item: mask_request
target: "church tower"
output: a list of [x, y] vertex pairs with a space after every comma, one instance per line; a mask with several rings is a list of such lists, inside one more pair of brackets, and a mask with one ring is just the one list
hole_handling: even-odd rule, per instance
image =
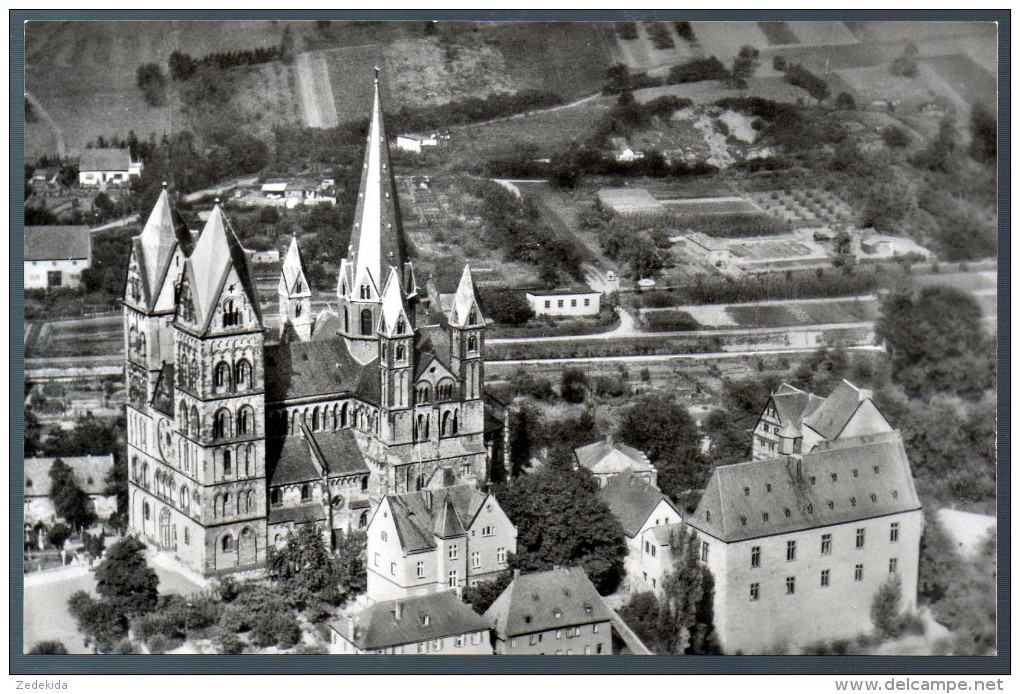
[[310, 340], [313, 321], [311, 303], [311, 290], [306, 276], [302, 259], [296, 236], [293, 236], [283, 263], [278, 291], [280, 318], [281, 339], [297, 339], [304, 342]]
[[405, 285], [405, 253], [395, 181], [390, 163], [388, 144], [384, 127], [377, 69], [373, 87], [374, 98], [350, 245], [346, 256], [341, 263], [337, 288], [339, 303], [340, 335], [346, 340], [351, 353], [362, 365], [371, 362], [378, 354], [376, 329], [382, 308], [382, 289], [392, 267], [398, 271], [402, 292]]
[[379, 433], [385, 440], [392, 442], [399, 437], [406, 436], [408, 426], [400, 427], [399, 423], [405, 420], [404, 413], [408, 412], [413, 405], [411, 396], [413, 375], [415, 334], [401, 285], [399, 272], [391, 267], [382, 296], [381, 314], [378, 326], [380, 383], [381, 387], [380, 405], [383, 412], [384, 430]]
[[461, 384], [462, 414], [462, 429], [466, 432], [482, 432], [484, 428], [484, 341], [485, 322], [470, 268], [466, 265], [447, 316], [450, 334], [450, 361], [454, 372]]
[[178, 442], [170, 492], [162, 502], [174, 512], [167, 522], [183, 525], [186, 541], [176, 546], [178, 557], [204, 574], [253, 568], [266, 559], [266, 482], [263, 326], [259, 300], [247, 255], [218, 204], [213, 209], [185, 269], [174, 325], [175, 362], [174, 427]]

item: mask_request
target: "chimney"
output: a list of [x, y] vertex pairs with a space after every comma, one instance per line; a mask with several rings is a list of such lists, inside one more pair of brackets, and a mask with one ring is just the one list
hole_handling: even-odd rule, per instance
[[402, 617], [402, 608], [401, 604], [398, 599], [394, 604], [394, 608], [393, 613], [396, 621], [400, 621]]
[[348, 614], [346, 617], [346, 621], [349, 638], [353, 643], [355, 637], [355, 622], [353, 614]]
[[802, 477], [802, 456], [796, 453], [790, 456], [795, 462], [796, 477], [799, 481]]

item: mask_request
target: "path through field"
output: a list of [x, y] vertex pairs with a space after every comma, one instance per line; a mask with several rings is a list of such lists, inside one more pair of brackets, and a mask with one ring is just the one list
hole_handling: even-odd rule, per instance
[[63, 132], [47, 111], [43, 107], [36, 98], [26, 91], [25, 96], [26, 101], [31, 103], [39, 117], [51, 130], [56, 141], [56, 154], [62, 158], [66, 156], [67, 152], [66, 143]]
[[298, 77], [303, 123], [306, 127], [331, 128], [338, 126], [338, 120], [325, 55], [322, 51], [300, 53], [296, 60], [296, 68]]

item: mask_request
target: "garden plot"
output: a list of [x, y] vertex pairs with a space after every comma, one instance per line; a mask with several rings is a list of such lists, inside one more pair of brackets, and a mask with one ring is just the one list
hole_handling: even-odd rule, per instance
[[748, 195], [761, 209], [774, 216], [792, 224], [802, 226], [814, 224], [839, 225], [853, 221], [853, 211], [849, 205], [828, 191], [795, 189], [790, 192], [777, 190], [749, 193]]
[[118, 355], [123, 353], [123, 319], [120, 315], [94, 318], [47, 322], [41, 327], [26, 358], [45, 358]]
[[850, 86], [857, 97], [857, 104], [863, 107], [874, 101], [887, 101], [903, 107], [918, 106], [938, 99], [941, 90], [937, 90], [925, 80], [893, 75], [886, 64], [869, 67], [836, 70], [839, 77]]
[[714, 56], [726, 64], [739, 53], [742, 46], [749, 45], [759, 49], [765, 49], [770, 46], [770, 42], [756, 22], [692, 22], [694, 33], [705, 55]]
[[766, 21], [762, 21], [757, 23], [762, 32], [768, 40], [770, 45], [782, 45], [797, 44], [801, 41], [796, 34], [792, 31], [787, 22]]
[[725, 196], [727, 197], [662, 200], [663, 204], [667, 205], [670, 211], [684, 216], [699, 215], [738, 214], [754, 214], [763, 211], [750, 200], [744, 197], [736, 196]]
[[856, 39], [843, 22], [820, 21], [818, 22], [788, 22], [784, 23], [793, 34], [799, 39], [799, 43], [806, 46], [814, 45], [819, 46], [843, 45], [856, 43]]
[[990, 106], [996, 104], [997, 90], [995, 78], [967, 55], [956, 54], [932, 57], [923, 59], [923, 65], [930, 67], [951, 89], [970, 105], [983, 104]]

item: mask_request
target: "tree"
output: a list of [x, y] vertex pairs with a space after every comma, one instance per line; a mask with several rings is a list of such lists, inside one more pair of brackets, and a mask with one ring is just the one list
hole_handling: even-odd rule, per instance
[[759, 67], [759, 50], [751, 46], [745, 45], [739, 51], [732, 65], [729, 81], [732, 86], [743, 88]]
[[924, 146], [912, 160], [917, 167], [933, 171], [950, 172], [952, 167], [952, 159], [958, 144], [958, 134], [952, 117], [947, 115], [940, 121], [938, 132], [935, 138]]
[[918, 70], [919, 48], [914, 44], [908, 44], [903, 51], [890, 65], [890, 72], [895, 75], [906, 77], [915, 77]]
[[49, 473], [51, 481], [51, 497], [57, 515], [69, 523], [73, 531], [79, 531], [91, 525], [95, 518], [88, 495], [81, 489], [72, 469], [62, 459], [57, 458], [51, 466]]
[[677, 655], [692, 654], [714, 654], [719, 652], [714, 626], [713, 604], [714, 596], [714, 579], [708, 568], [699, 561], [699, 538], [693, 530], [687, 531], [684, 525], [681, 530], [673, 533], [670, 539], [672, 567], [662, 581], [663, 592], [660, 601], [659, 630], [662, 635], [666, 652]]
[[530, 304], [525, 297], [523, 292], [504, 288], [482, 290], [480, 297], [487, 317], [492, 318], [495, 322], [511, 325], [519, 325], [525, 323], [534, 316], [534, 312]]
[[100, 532], [94, 535], [84, 532], [82, 535], [83, 549], [93, 560], [100, 559], [105, 548], [105, 541], [104, 537]]
[[786, 70], [787, 66], [787, 62], [785, 57], [781, 54], [774, 54], [773, 59], [772, 68], [776, 71], [782, 72]]
[[518, 530], [516, 565], [523, 570], [542, 570], [557, 566], [580, 564], [601, 594], [605, 595], [615, 591], [624, 573], [623, 562], [627, 552], [622, 527], [596, 493], [598, 485], [586, 471], [546, 468], [538, 472], [525, 475], [497, 489], [495, 493], [501, 505]]
[[515, 406], [510, 410], [509, 425], [510, 430], [509, 437], [509, 471], [505, 471], [505, 477], [517, 477], [524, 473], [531, 464], [536, 433], [541, 428], [541, 416], [538, 410], [532, 404], [525, 403]]
[[365, 564], [365, 555], [367, 539], [367, 533], [354, 530], [350, 530], [345, 533], [341, 532], [337, 539], [334, 554], [338, 569], [338, 583], [341, 594], [345, 599], [350, 599], [365, 592], [367, 585], [367, 568]]
[[500, 574], [494, 579], [483, 581], [473, 586], [465, 587], [463, 593], [463, 600], [467, 603], [479, 614], [483, 614], [503, 592], [512, 580], [512, 573], [508, 571]]
[[870, 613], [872, 622], [878, 631], [885, 636], [894, 637], [900, 634], [902, 623], [900, 609], [902, 598], [902, 587], [900, 578], [898, 574], [894, 574], [881, 586], [873, 598]]
[[632, 594], [628, 602], [619, 609], [619, 614], [622, 619], [635, 633], [646, 647], [654, 653], [666, 653], [660, 628], [660, 608], [659, 601], [655, 593], [651, 591], [644, 591]]
[[995, 113], [983, 104], [978, 104], [973, 107], [971, 114], [970, 128], [971, 136], [970, 153], [973, 158], [982, 162], [995, 163], [997, 154], [997, 123]]
[[840, 92], [837, 96], [834, 103], [836, 108], [840, 110], [850, 110], [848, 111], [856, 110], [856, 102], [852, 94], [845, 92]]
[[94, 645], [96, 651], [102, 650], [109, 651], [128, 633], [128, 617], [108, 600], [95, 599], [83, 590], [79, 590], [68, 598], [68, 611], [76, 621], [78, 630]]
[[137, 85], [141, 90], [146, 101], [151, 106], [164, 106], [166, 102], [167, 81], [160, 66], [155, 63], [147, 63], [139, 66], [136, 72]]
[[561, 377], [561, 393], [564, 400], [571, 403], [582, 403], [588, 395], [588, 381], [585, 373], [581, 368], [572, 367], [564, 370]]
[[272, 551], [268, 563], [270, 577], [284, 592], [291, 601], [302, 607], [307, 606], [317, 600], [322, 600], [335, 605], [341, 603], [346, 593], [340, 588], [341, 568], [327, 547], [319, 529], [313, 524], [306, 524], [290, 534], [282, 549]]
[[910, 143], [910, 138], [905, 129], [894, 125], [889, 125], [882, 129], [881, 135], [884, 142], [889, 148], [906, 148]]
[[58, 640], [44, 640], [35, 643], [28, 652], [29, 655], [67, 655], [68, 651], [62, 642]]
[[642, 395], [624, 410], [617, 427], [618, 438], [625, 443], [646, 453], [653, 463], [667, 460], [678, 452], [697, 450], [700, 444], [700, 436], [695, 425], [686, 408], [671, 397], [657, 393]]
[[71, 529], [63, 523], [57, 523], [49, 528], [47, 534], [47, 538], [51, 546], [59, 550], [63, 549], [65, 543], [72, 533]]
[[176, 81], [186, 80], [191, 78], [197, 69], [197, 65], [190, 55], [182, 53], [178, 51], [173, 51], [169, 58], [169, 66], [171, 78]]
[[738, 420], [726, 409], [717, 409], [708, 413], [703, 422], [703, 429], [711, 440], [709, 452], [710, 458], [715, 465], [724, 465], [748, 460], [751, 452], [751, 438], [744, 427], [738, 424]]
[[144, 554], [145, 545], [133, 537], [126, 537], [111, 546], [108, 550], [105, 560], [100, 563], [95, 573], [98, 593], [110, 606], [121, 614], [130, 616], [144, 614], [152, 610], [157, 603], [159, 579], [154, 570], [147, 565]]

